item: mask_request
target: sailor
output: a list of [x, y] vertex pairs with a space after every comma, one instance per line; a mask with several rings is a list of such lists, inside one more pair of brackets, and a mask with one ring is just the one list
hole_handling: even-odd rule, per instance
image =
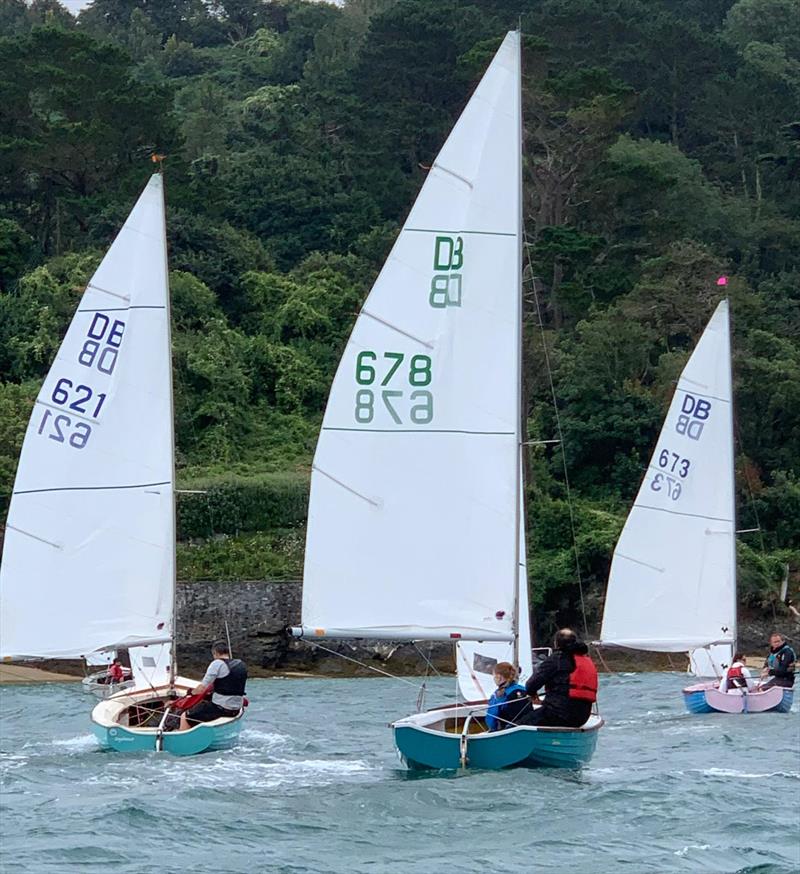
[[119, 658], [114, 658], [107, 669], [107, 682], [110, 684], [118, 684], [124, 682], [124, 671]]
[[748, 682], [749, 674], [746, 667], [745, 658], [741, 653], [736, 653], [730, 666], [724, 673], [719, 686], [720, 692], [726, 692], [733, 689], [744, 689], [748, 688]]
[[186, 730], [201, 722], [208, 722], [225, 717], [236, 717], [243, 707], [247, 673], [246, 665], [241, 659], [231, 659], [229, 646], [225, 641], [217, 640], [211, 646], [212, 661], [208, 667], [201, 683], [191, 691], [191, 695], [205, 695], [211, 692], [210, 701], [207, 697], [181, 714], [180, 730]]
[[596, 668], [588, 654], [588, 647], [578, 639], [574, 631], [565, 627], [557, 632], [554, 642], [555, 652], [540, 663], [526, 684], [526, 691], [535, 700], [539, 690], [544, 686], [545, 698], [542, 706], [525, 713], [519, 719], [517, 723], [531, 725], [579, 727], [587, 721], [591, 713], [592, 705], [597, 700], [598, 678]]
[[785, 636], [777, 632], [773, 632], [769, 638], [770, 652], [766, 659], [764, 667], [761, 672], [762, 688], [775, 685], [786, 688], [793, 688], [796, 656], [793, 650], [788, 644]]
[[511, 726], [521, 714], [521, 711], [530, 709], [530, 703], [525, 688], [517, 681], [518, 671], [510, 662], [498, 662], [493, 670], [494, 678], [497, 688], [490, 698], [485, 720], [489, 731], [498, 731]]

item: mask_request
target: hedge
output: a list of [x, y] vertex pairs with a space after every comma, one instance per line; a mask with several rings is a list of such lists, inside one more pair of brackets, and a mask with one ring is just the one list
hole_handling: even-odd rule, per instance
[[178, 540], [206, 539], [218, 535], [236, 535], [245, 532], [292, 528], [306, 521], [309, 493], [309, 477], [302, 473], [266, 473], [253, 476], [230, 476], [180, 483], [177, 503]]

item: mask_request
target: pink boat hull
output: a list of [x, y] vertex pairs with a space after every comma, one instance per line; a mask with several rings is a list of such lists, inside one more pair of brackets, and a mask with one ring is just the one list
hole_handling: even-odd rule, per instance
[[775, 686], [764, 689], [755, 688], [747, 690], [735, 689], [724, 692], [719, 691], [719, 683], [711, 682], [694, 684], [683, 690], [685, 702], [688, 710], [693, 713], [719, 712], [732, 714], [770, 712], [768, 711], [789, 712], [793, 699], [793, 689]]

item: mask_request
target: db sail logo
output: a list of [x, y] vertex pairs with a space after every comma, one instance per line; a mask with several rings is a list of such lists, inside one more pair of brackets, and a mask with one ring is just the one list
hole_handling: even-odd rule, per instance
[[675, 428], [677, 433], [696, 441], [700, 439], [705, 425], [709, 418], [712, 406], [708, 400], [697, 398], [688, 393], [684, 396], [681, 406], [681, 410]]

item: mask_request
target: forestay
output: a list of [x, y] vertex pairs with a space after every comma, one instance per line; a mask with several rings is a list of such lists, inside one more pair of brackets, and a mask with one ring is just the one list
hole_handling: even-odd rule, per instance
[[732, 642], [735, 638], [735, 543], [731, 375], [728, 302], [723, 300], [718, 307], [682, 373], [651, 461], [614, 553], [602, 628], [602, 643], [658, 651], [682, 651], [714, 643]]
[[76, 657], [100, 649], [171, 638], [174, 573], [173, 450], [171, 398], [171, 363], [164, 209], [161, 176], [154, 175], [86, 289], [54, 363], [38, 395], [24, 441], [8, 517], [0, 582], [0, 637], [3, 656]]
[[519, 253], [520, 171], [519, 36], [508, 34], [431, 169], [414, 206], [356, 322], [334, 380], [313, 465], [302, 608], [304, 631], [309, 635], [406, 639], [512, 639], [517, 555]]

